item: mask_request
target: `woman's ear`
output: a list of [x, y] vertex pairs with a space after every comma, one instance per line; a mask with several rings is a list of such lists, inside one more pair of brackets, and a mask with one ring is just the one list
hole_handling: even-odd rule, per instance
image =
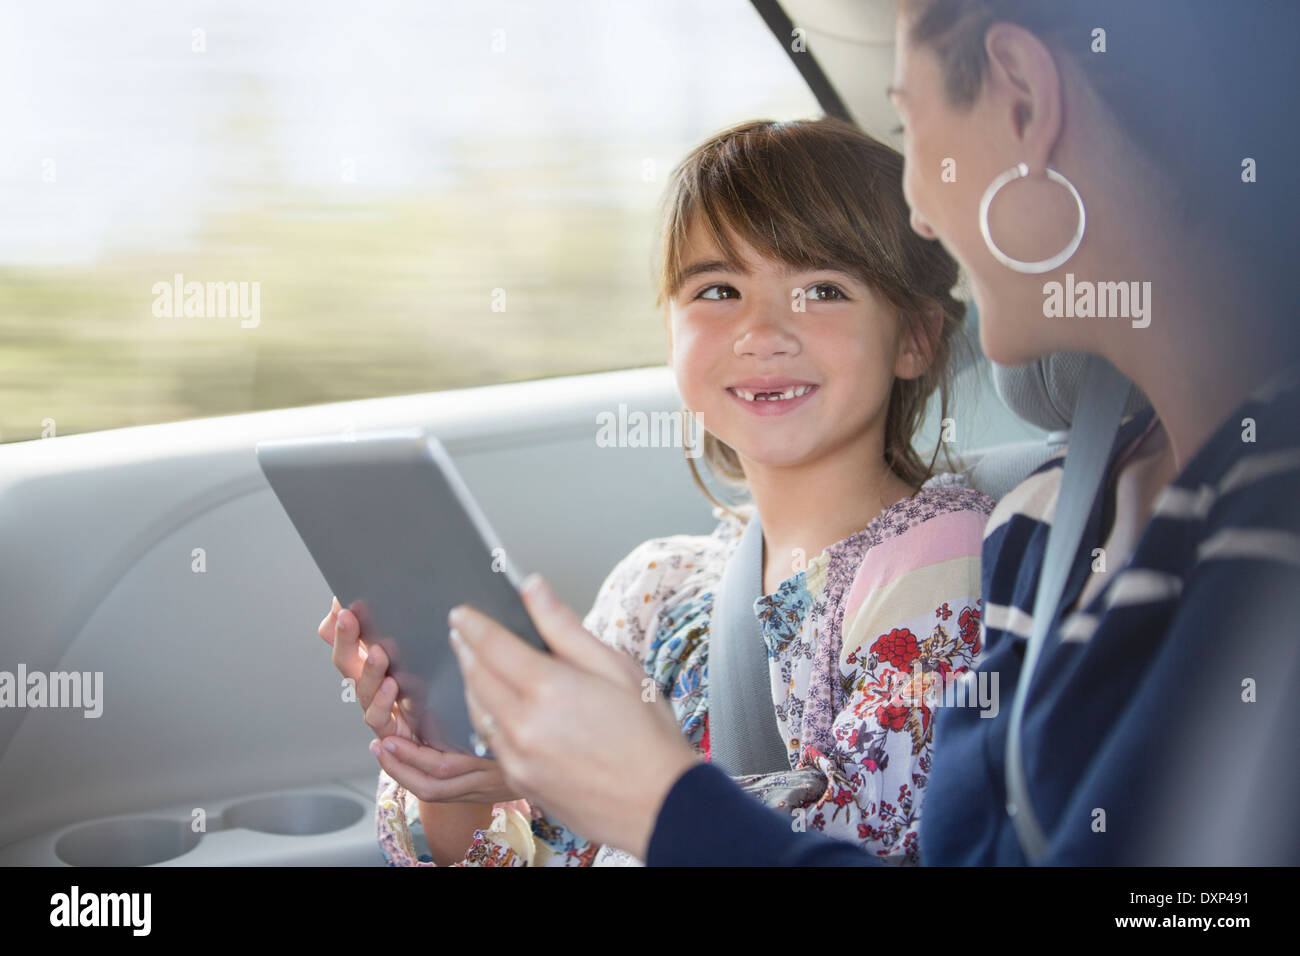
[[996, 104], [999, 122], [1016, 142], [1015, 152], [1038, 175], [1046, 167], [1061, 135], [1063, 124], [1062, 81], [1055, 59], [1043, 42], [1030, 31], [1009, 22], [998, 22], [989, 27], [985, 37], [985, 50], [988, 60], [988, 78], [985, 83], [991, 103]]
[[943, 320], [942, 308], [936, 303], [910, 315], [901, 314], [902, 343], [895, 363], [894, 374], [896, 378], [913, 379], [925, 373], [930, 367], [942, 332]]

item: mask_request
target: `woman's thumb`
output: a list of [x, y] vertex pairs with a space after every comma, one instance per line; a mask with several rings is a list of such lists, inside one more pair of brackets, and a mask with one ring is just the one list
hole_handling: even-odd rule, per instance
[[523, 582], [521, 592], [530, 616], [549, 649], [555, 656], [591, 673], [622, 683], [628, 675], [625, 656], [604, 644], [586, 630], [578, 616], [558, 598], [539, 574], [531, 574]]

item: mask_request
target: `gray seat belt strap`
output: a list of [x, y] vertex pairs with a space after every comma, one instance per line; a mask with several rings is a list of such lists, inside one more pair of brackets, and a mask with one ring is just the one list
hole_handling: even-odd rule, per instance
[[1005, 777], [1007, 805], [1022, 850], [1031, 863], [1043, 859], [1049, 842], [1034, 813], [1022, 760], [1022, 727], [1028, 688], [1047, 637], [1052, 628], [1085, 529], [1105, 475], [1115, 437], [1132, 385], [1106, 360], [1094, 355], [1089, 358], [1076, 404], [1058, 496], [1036, 592], [1031, 632], [1016, 686], [1005, 752]]
[[762, 594], [763, 542], [761, 525], [756, 511], [747, 523], [736, 548], [725, 567], [714, 603], [714, 613], [710, 627], [707, 670], [708, 716], [711, 762], [732, 776], [767, 773], [790, 769], [786, 748], [776, 722], [766, 644], [753, 605]]

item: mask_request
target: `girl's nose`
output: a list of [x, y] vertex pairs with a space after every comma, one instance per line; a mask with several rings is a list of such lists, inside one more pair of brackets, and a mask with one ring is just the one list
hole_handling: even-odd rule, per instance
[[[734, 352], [738, 356], [748, 355], [761, 358], [777, 355], [791, 355], [799, 352], [797, 340], [789, 333], [787, 324], [793, 311], [792, 305], [787, 303], [756, 310], [742, 324], [735, 340]], [[784, 307], [785, 314], [777, 314]]]

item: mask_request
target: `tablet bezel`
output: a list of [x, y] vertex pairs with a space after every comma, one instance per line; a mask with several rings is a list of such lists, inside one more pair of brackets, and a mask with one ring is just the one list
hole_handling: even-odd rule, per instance
[[[464, 602], [495, 618], [534, 647], [546, 649], [519, 596], [521, 576], [440, 440], [426, 428], [410, 428], [266, 441], [257, 444], [256, 458], [272, 489], [332, 592], [359, 618], [363, 641], [383, 646], [390, 659], [390, 673], [399, 683], [401, 709], [420, 740], [437, 749], [489, 756], [470, 725], [459, 668], [448, 640], [447, 611]], [[430, 570], [428, 587], [422, 586], [418, 568]], [[423, 534], [444, 540], [419, 540]]]

